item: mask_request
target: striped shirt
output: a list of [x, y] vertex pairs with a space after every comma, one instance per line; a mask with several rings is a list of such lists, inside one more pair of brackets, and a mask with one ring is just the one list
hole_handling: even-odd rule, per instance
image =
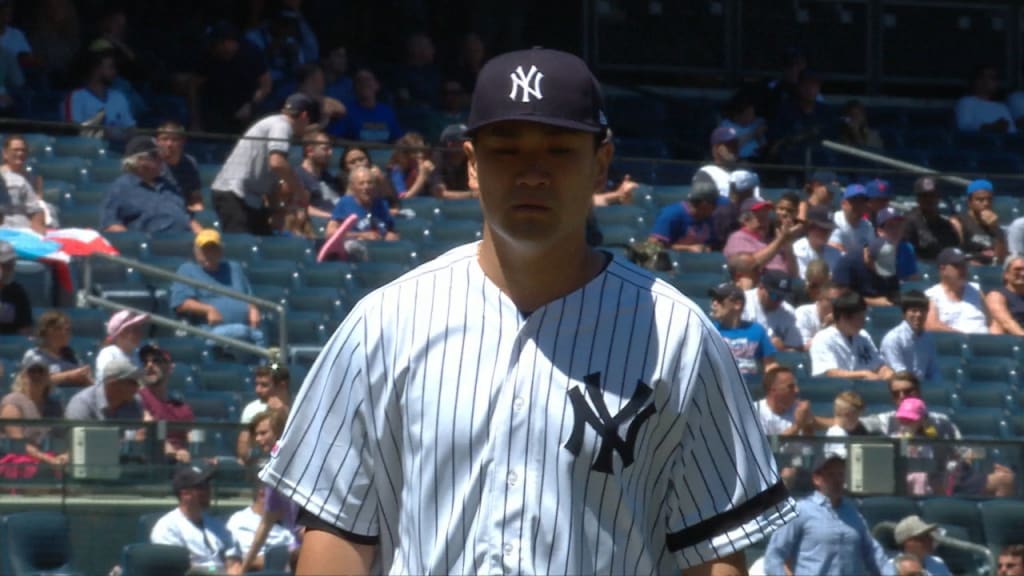
[[317, 359], [298, 397], [285, 432], [260, 477], [354, 542], [379, 545], [374, 572], [395, 574], [515, 572], [529, 574], [607, 573], [630, 574], [671, 573], [730, 554], [762, 539], [793, 516], [794, 507], [778, 477], [773, 458], [732, 355], [701, 310], [672, 287], [632, 265], [615, 259], [587, 285], [525, 316], [483, 273], [477, 261], [477, 243], [458, 248], [375, 291], [358, 303]]

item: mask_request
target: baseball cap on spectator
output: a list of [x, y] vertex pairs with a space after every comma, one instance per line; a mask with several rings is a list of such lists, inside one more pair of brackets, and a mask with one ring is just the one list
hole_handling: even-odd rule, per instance
[[865, 186], [865, 189], [869, 198], [890, 198], [890, 185], [887, 181], [879, 179], [874, 179]]
[[143, 374], [142, 369], [135, 365], [126, 357], [118, 356], [109, 361], [104, 368], [104, 383], [126, 380], [133, 380], [138, 384]]
[[485, 126], [502, 121], [517, 120], [526, 121], [597, 134], [605, 132], [608, 125], [603, 106], [603, 99], [599, 84], [584, 61], [570, 53], [550, 49], [535, 48], [501, 54], [489, 60], [480, 71], [472, 97], [467, 130], [471, 134]]
[[145, 314], [136, 314], [127, 310], [121, 310], [114, 314], [108, 321], [106, 326], [107, 330], [108, 339], [112, 340], [122, 333], [127, 328], [144, 323], [149, 320], [149, 315]]
[[17, 259], [17, 255], [15, 249], [11, 243], [4, 241], [0, 241], [0, 263], [5, 263], [13, 261]]
[[885, 278], [890, 278], [896, 274], [897, 266], [897, 247], [896, 245], [881, 238], [874, 238], [869, 246], [869, 255], [874, 264], [875, 273], [879, 276]]
[[815, 182], [823, 184], [829, 184], [838, 181], [838, 177], [835, 172], [820, 170], [812, 173], [811, 176], [808, 180], [810, 182]]
[[214, 477], [215, 469], [205, 469], [195, 465], [189, 466], [181, 466], [175, 473], [172, 482], [172, 488], [175, 493], [185, 489], [200, 487], [205, 485]]
[[924, 522], [918, 515], [910, 515], [899, 521], [894, 529], [894, 539], [897, 545], [903, 545], [907, 540], [927, 534], [931, 533], [938, 528], [938, 524], [928, 523]]
[[974, 193], [980, 191], [993, 191], [994, 187], [990, 181], [983, 179], [978, 179], [969, 183], [966, 189], [966, 194], [969, 199]]
[[157, 145], [151, 136], [144, 136], [140, 135], [132, 138], [126, 145], [124, 155], [128, 157], [140, 154], [146, 154], [155, 155], [158, 151]]
[[846, 458], [845, 451], [829, 451], [819, 455], [816, 457], [812, 466], [812, 472], [816, 473], [823, 469], [827, 465], [835, 461], [845, 462]]
[[166, 362], [171, 363], [171, 355], [157, 345], [152, 343], [150, 343], [141, 347], [138, 352], [139, 361], [144, 364], [147, 358], [153, 355], [155, 355], [161, 358]]
[[196, 247], [201, 248], [211, 244], [220, 246], [222, 243], [221, 235], [217, 230], [208, 228], [201, 231], [195, 236], [194, 244]]
[[868, 193], [864, 185], [854, 183], [847, 186], [843, 194], [843, 199], [848, 200], [856, 198], [868, 198]]
[[891, 220], [905, 220], [905, 216], [893, 208], [885, 208], [877, 212], [876, 217], [876, 222], [878, 227], [882, 227]]
[[954, 265], [960, 265], [965, 264], [967, 260], [966, 256], [959, 248], [951, 247], [947, 247], [940, 252], [937, 258], [937, 266]]
[[922, 176], [915, 181], [913, 187], [913, 191], [915, 195], [928, 194], [933, 194], [937, 192], [937, 185], [934, 177], [930, 176]]
[[707, 172], [699, 171], [694, 176], [691, 182], [691, 186], [687, 198], [691, 203], [703, 201], [713, 203], [717, 203], [720, 196], [717, 185]]
[[730, 175], [730, 183], [738, 190], [754, 190], [756, 191], [760, 184], [759, 178], [756, 173], [746, 170], [734, 170]]
[[711, 134], [710, 141], [712, 147], [738, 139], [738, 134], [734, 128], [725, 126], [721, 126], [716, 128], [715, 128]]
[[905, 397], [900, 403], [895, 415], [899, 419], [903, 419], [913, 421], [919, 421], [925, 419], [928, 413], [926, 404], [922, 399], [914, 397]]
[[745, 295], [742, 289], [730, 282], [724, 282], [708, 290], [708, 296], [715, 300], [723, 300], [730, 299], [734, 300], [745, 301]]
[[749, 198], [742, 203], [740, 207], [740, 213], [753, 212], [764, 209], [770, 209], [775, 205], [770, 201], [758, 198]]
[[304, 112], [306, 113], [310, 123], [315, 123], [319, 121], [320, 113], [320, 104], [311, 97], [301, 92], [290, 94], [286, 99], [283, 107], [283, 111], [297, 116]]
[[791, 277], [782, 271], [771, 269], [767, 269], [762, 274], [760, 280], [760, 285], [766, 289], [770, 293], [779, 294], [785, 296], [791, 295], [793, 288], [793, 282]]
[[467, 140], [467, 128], [465, 124], [457, 123], [459, 124], [451, 124], [445, 127], [439, 137], [440, 144], [447, 144], [457, 142], [461, 142]]
[[827, 230], [833, 230], [835, 227], [835, 223], [830, 217], [828, 209], [823, 206], [812, 206], [808, 208], [806, 216], [806, 224], [809, 226]]

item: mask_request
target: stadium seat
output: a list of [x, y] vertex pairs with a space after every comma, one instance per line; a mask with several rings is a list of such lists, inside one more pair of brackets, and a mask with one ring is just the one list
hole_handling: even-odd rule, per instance
[[800, 381], [800, 398], [814, 402], [829, 403], [829, 408], [822, 416], [830, 415], [832, 412], [831, 404], [839, 393], [845, 391], [854, 389], [855, 383], [851, 380], [840, 378], [832, 378], [819, 376], [805, 378]]
[[966, 345], [965, 344], [966, 340], [964, 335], [960, 333], [950, 332], [933, 332], [937, 352], [939, 356], [958, 357], [963, 357]]
[[959, 382], [962, 375], [963, 359], [959, 356], [946, 356], [938, 355], [937, 359], [940, 375], [943, 380], [953, 382]]
[[421, 262], [427, 262], [434, 259], [451, 250], [463, 244], [464, 242], [447, 240], [449, 241], [430, 241], [420, 244], [418, 252]]
[[121, 176], [124, 172], [120, 159], [107, 158], [93, 160], [90, 164], [88, 172], [89, 181], [100, 183], [111, 183]]
[[149, 543], [145, 542], [130, 544], [124, 547], [121, 556], [121, 576], [181, 576], [191, 570], [189, 550], [183, 547]]
[[83, 136], [59, 136], [52, 141], [51, 148], [54, 155], [62, 157], [73, 157], [89, 159], [101, 158], [106, 156], [107, 142], [100, 139]]
[[146, 254], [146, 244], [148, 240], [148, 236], [143, 232], [131, 231], [123, 232], [106, 232], [103, 234], [107, 241], [116, 248], [121, 255], [127, 258], [139, 260], [143, 259]]
[[724, 281], [723, 276], [719, 273], [690, 273], [683, 271], [682, 275], [677, 275], [667, 278], [668, 282], [685, 295], [690, 295], [707, 296], [709, 289]]
[[151, 236], [146, 244], [149, 255], [156, 257], [172, 257], [184, 259], [190, 259], [193, 257], [194, 245], [194, 235], [190, 234], [176, 234], [174, 235], [167, 235]]
[[310, 287], [329, 287], [343, 290], [351, 285], [354, 268], [354, 264], [346, 262], [323, 262], [307, 268], [301, 273], [301, 284]]
[[950, 380], [941, 379], [922, 383], [921, 395], [926, 404], [932, 409], [949, 409], [952, 405], [952, 395], [955, 389], [955, 380]]
[[[237, 393], [224, 390], [205, 390], [191, 393], [187, 399], [191, 407], [197, 421], [230, 422], [237, 422], [240, 408], [240, 399]], [[239, 390], [248, 389], [247, 384], [232, 380]], [[218, 372], [220, 376], [228, 373]], [[229, 374], [224, 377], [235, 378]], [[212, 378], [208, 378], [207, 383], [211, 382]], [[235, 372], [236, 377], [239, 372]]]
[[261, 239], [259, 250], [261, 258], [268, 261], [285, 261], [295, 263], [312, 263], [315, 259], [312, 242], [304, 238], [290, 237], [277, 237], [269, 236]]
[[264, 553], [264, 571], [287, 573], [289, 572], [290, 553], [288, 545], [279, 545], [277, 546], [267, 547]]
[[197, 167], [199, 175], [201, 188], [209, 188], [212, 184], [214, 179], [215, 179], [221, 168], [221, 164], [199, 163]]
[[7, 566], [0, 566], [5, 574], [9, 573], [15, 576], [26, 576], [38, 574], [74, 574], [69, 526], [66, 517], [59, 512], [43, 511], [28, 511], [9, 514], [0, 518], [0, 547], [5, 553]]
[[444, 220], [436, 223], [430, 228], [429, 240], [432, 242], [453, 242], [462, 244], [476, 241], [480, 239], [482, 235], [482, 222], [475, 220]]
[[238, 233], [225, 233], [221, 235], [224, 257], [229, 260], [233, 260], [245, 264], [260, 260], [258, 249], [261, 242], [261, 238], [250, 234]]
[[89, 162], [82, 159], [71, 157], [57, 158], [40, 159], [31, 165], [31, 173], [40, 175], [46, 180], [52, 179], [65, 181], [73, 183], [83, 182], [89, 180]]
[[1015, 358], [1005, 358], [987, 357], [982, 360], [976, 360], [966, 359], [961, 371], [961, 388], [976, 388], [981, 385], [991, 383], [1017, 385], [1018, 381], [1018, 376], [1016, 369], [1018, 362]]
[[966, 336], [966, 348], [967, 360], [971, 361], [976, 358], [980, 358], [986, 361], [991, 358], [1010, 359], [1016, 359], [1021, 352], [1020, 337], [1009, 335], [971, 334]]
[[599, 227], [603, 228], [607, 226], [618, 225], [623, 225], [645, 229], [650, 225], [647, 221], [648, 212], [645, 208], [634, 205], [623, 204], [624, 205], [601, 206], [593, 208], [593, 213]]
[[78, 308], [67, 308], [60, 310], [68, 316], [71, 322], [72, 329], [72, 333], [77, 337], [87, 338], [95, 340], [103, 340], [106, 336], [106, 323], [112, 313], [101, 309], [76, 307]]
[[371, 290], [388, 283], [397, 278], [409, 270], [409, 267], [395, 263], [381, 262], [365, 262], [359, 264], [354, 268], [353, 275], [353, 281], [359, 287], [367, 290]]
[[29, 148], [29, 156], [33, 158], [48, 157], [52, 155], [52, 147], [55, 139], [52, 135], [37, 133], [21, 134]]
[[395, 220], [394, 231], [404, 240], [408, 240], [414, 242], [418, 242], [423, 240], [429, 236], [428, 232], [432, 226], [432, 222], [426, 218], [418, 216], [414, 218], [403, 218]]
[[[903, 313], [901, 308], [897, 306], [873, 306], [869, 308], [869, 323], [873, 329], [879, 329], [886, 333], [903, 321]], [[880, 342], [875, 343], [880, 344]]]
[[158, 511], [140, 515], [138, 518], [136, 536], [136, 542], [141, 543], [150, 541], [151, 532], [153, 527], [156, 523], [167, 511]]
[[390, 241], [383, 240], [364, 242], [367, 252], [368, 260], [374, 262], [391, 262], [404, 265], [413, 266], [418, 262], [418, 245], [411, 241], [406, 240]]
[[100, 211], [98, 206], [67, 206], [62, 208], [59, 214], [59, 219], [60, 223], [63, 228], [78, 228], [99, 229], [100, 225]]
[[960, 431], [963, 437], [990, 438], [999, 438], [1002, 434], [1002, 414], [987, 408], [968, 408], [962, 407], [956, 409], [950, 418]]
[[16, 363], [20, 361], [26, 351], [34, 346], [34, 341], [25, 336], [17, 335], [0, 335], [0, 358], [7, 359], [13, 359]]
[[1018, 544], [1024, 541], [1024, 501], [1012, 499], [993, 499], [979, 503], [983, 529], [987, 546], [996, 554], [1007, 544]]
[[688, 196], [690, 189], [690, 185], [679, 185], [675, 186], [669, 185], [658, 185], [652, 187], [646, 199], [646, 201], [656, 212], [669, 205], [675, 204], [684, 201]]
[[[260, 284], [252, 285], [252, 295], [259, 298], [281, 304], [287, 304], [289, 298], [290, 290], [283, 286]], [[262, 313], [266, 314], [273, 313], [265, 309]]]
[[291, 291], [288, 300], [290, 310], [310, 312], [318, 312], [333, 320], [339, 320], [347, 310], [343, 296], [343, 291], [332, 287], [302, 287]]
[[[892, 396], [886, 383], [881, 381], [857, 381], [853, 383], [853, 390], [859, 394], [866, 405], [890, 405], [886, 410], [892, 410]], [[800, 382], [802, 395], [806, 386], [803, 381]]]
[[[810, 376], [810, 357], [808, 353], [799, 351], [790, 351], [777, 351], [775, 358], [776, 362], [793, 370], [801, 382]], [[703, 308], [704, 311], [710, 308]]]
[[726, 269], [727, 262], [724, 256], [718, 252], [696, 253], [680, 252], [670, 252], [670, 256], [676, 273], [681, 274], [701, 273], [704, 274], [714, 274], [720, 277], [720, 282], [728, 280]]
[[415, 218], [429, 222], [434, 220], [440, 215], [441, 211], [442, 200], [431, 196], [415, 196], [401, 199], [400, 204], [402, 208], [410, 210], [415, 214]]
[[159, 347], [168, 353], [176, 364], [175, 371], [190, 365], [199, 364], [205, 364], [210, 358], [207, 349], [205, 339], [195, 336], [178, 336], [169, 338], [162, 338], [159, 342]]
[[232, 392], [241, 393], [251, 389], [250, 376], [250, 370], [246, 365], [228, 362], [211, 362], [199, 368], [195, 376], [196, 383], [199, 390], [210, 392]]
[[980, 512], [975, 501], [958, 498], [941, 497], [922, 500], [919, 504], [922, 519], [928, 522], [957, 526], [966, 530], [970, 541], [979, 543], [984, 541]]
[[600, 231], [602, 238], [602, 246], [615, 247], [625, 247], [635, 242], [643, 240], [647, 234], [646, 230], [636, 225], [625, 225], [619, 224], [615, 225], [600, 226]]
[[955, 396], [957, 407], [976, 408], [989, 408], [996, 412], [1004, 410], [1013, 404], [1013, 394], [1014, 390], [1008, 383], [995, 381], [985, 382], [965, 382], [958, 390]]
[[1007, 416], [1004, 420], [1003, 425], [1000, 430], [1000, 437], [1007, 439], [1011, 439], [1018, 440], [1024, 438], [1024, 414], [1014, 413]]
[[890, 496], [864, 497], [859, 503], [859, 509], [870, 529], [881, 522], [898, 522], [904, 517], [918, 513], [917, 505], [914, 500], [910, 498]]
[[[191, 392], [196, 388], [193, 365], [180, 361], [172, 354], [172, 360], [175, 364], [171, 373], [168, 378], [168, 389], [184, 394]], [[176, 338], [169, 338], [161, 340], [161, 348], [163, 342], [173, 340]]]
[[54, 273], [50, 267], [42, 263], [24, 260], [16, 260], [14, 277], [27, 292], [32, 306], [37, 307], [50, 307], [54, 305]]
[[285, 261], [259, 261], [250, 263], [246, 269], [246, 275], [251, 285], [274, 285], [290, 289], [294, 287], [299, 276], [299, 265], [294, 261]]
[[447, 220], [470, 220], [478, 222], [482, 222], [483, 216], [479, 199], [473, 198], [474, 199], [456, 200], [446, 200], [441, 203], [440, 208], [442, 217]]

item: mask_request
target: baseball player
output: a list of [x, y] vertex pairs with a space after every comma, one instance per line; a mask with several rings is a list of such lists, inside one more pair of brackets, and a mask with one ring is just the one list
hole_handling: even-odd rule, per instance
[[495, 56], [480, 73], [469, 116], [468, 168], [473, 187], [479, 189], [485, 222], [483, 241], [455, 248], [359, 301], [320, 355], [300, 393], [285, 432], [260, 478], [299, 504], [307, 531], [298, 566], [298, 574], [380, 573], [397, 574], [565, 574], [745, 574], [742, 550], [783, 524], [795, 514], [730, 351], [698, 306], [649, 273], [586, 244], [584, 230], [593, 190], [603, 184], [612, 155], [597, 82], [581, 59], [563, 52], [536, 49]]

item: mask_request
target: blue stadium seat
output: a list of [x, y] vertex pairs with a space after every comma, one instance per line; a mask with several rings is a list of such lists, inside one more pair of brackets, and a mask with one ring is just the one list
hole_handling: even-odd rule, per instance
[[136, 533], [136, 542], [149, 542], [150, 540], [152, 529], [156, 523], [166, 512], [162, 511], [158, 511], [140, 515], [137, 522]]
[[[799, 381], [802, 382], [810, 376], [810, 357], [807, 352], [795, 351], [778, 351], [775, 356], [776, 362], [793, 370], [797, 376]], [[710, 303], [707, 307], [701, 310], [710, 310]]]
[[142, 232], [134, 231], [127, 231], [123, 232], [105, 232], [103, 235], [108, 242], [115, 247], [123, 257], [140, 260], [146, 255], [146, 244], [148, 241], [148, 235]]
[[118, 178], [124, 173], [120, 159], [112, 158], [104, 158], [93, 160], [90, 164], [88, 174], [90, 181], [100, 183], [111, 183]]
[[106, 337], [106, 323], [112, 313], [102, 309], [77, 307], [75, 308], [65, 308], [61, 310], [68, 316], [71, 322], [72, 330], [73, 334], [78, 337], [97, 339], [102, 339]]
[[446, 200], [441, 203], [440, 208], [442, 217], [447, 220], [472, 220], [478, 222], [482, 222], [483, 217], [479, 199], [474, 199], [456, 200]]
[[299, 265], [294, 261], [282, 261], [263, 261], [250, 263], [246, 269], [246, 274], [251, 285], [275, 285], [287, 288], [295, 287], [299, 274]]
[[426, 262], [432, 260], [454, 248], [463, 244], [463, 242], [455, 241], [430, 241], [420, 244], [418, 252], [421, 262]]
[[165, 235], [151, 236], [146, 243], [148, 254], [154, 257], [172, 257], [186, 259], [192, 259], [194, 250], [194, 235], [190, 234], [177, 234], [173, 235]]
[[1006, 335], [971, 334], [966, 336], [966, 345], [967, 361], [978, 359], [985, 361], [991, 358], [1012, 359], [1017, 358], [1021, 351], [1021, 340], [1018, 336]]
[[1013, 404], [1013, 394], [1014, 390], [1009, 383], [995, 381], [985, 382], [965, 382], [959, 389], [954, 398], [958, 408], [986, 408], [993, 409], [993, 413], [1004, 410]]
[[[175, 364], [173, 369], [168, 379], [168, 389], [182, 393], [188, 393], [196, 389], [196, 385], [194, 376], [195, 372], [193, 365], [180, 360], [172, 353], [172, 360]], [[177, 339], [178, 338], [166, 338], [161, 341], [161, 348], [167, 342]], [[202, 350], [205, 352], [205, 343]]]
[[261, 258], [268, 261], [285, 261], [295, 263], [310, 263], [316, 260], [312, 242], [304, 238], [267, 236], [261, 239], [259, 250]]
[[645, 229], [650, 225], [647, 221], [648, 210], [642, 207], [634, 205], [614, 205], [595, 207], [592, 212], [598, 224], [602, 229], [607, 226], [616, 225], [623, 225]]
[[325, 344], [329, 335], [324, 326], [324, 312], [303, 312], [294, 310], [287, 314], [286, 323], [290, 346], [320, 346]]
[[874, 306], [869, 308], [869, 323], [872, 327], [886, 332], [899, 324], [903, 321], [903, 316], [902, 309], [897, 306]]
[[305, 312], [318, 312], [334, 320], [339, 320], [347, 311], [345, 304], [343, 291], [332, 287], [301, 287], [291, 291], [288, 301], [290, 310]]
[[921, 500], [919, 504], [922, 519], [927, 522], [957, 526], [966, 530], [970, 541], [980, 543], [984, 542], [984, 537], [980, 512], [975, 501], [960, 498], [940, 497]]
[[[972, 281], [978, 282], [985, 292], [1003, 286], [1003, 274], [1001, 266], [974, 266], [968, 272], [969, 275], [973, 275]], [[1005, 207], [1000, 211], [997, 207], [997, 212], [1001, 215], [1008, 213], [1009, 209]], [[1015, 199], [1010, 199], [1013, 204], [1017, 203]], [[1008, 219], [1012, 220], [1013, 216], [1008, 216]]]
[[[832, 413], [831, 404], [839, 393], [848, 390], [854, 390], [855, 384], [852, 380], [837, 378], [833, 378], [817, 376], [802, 379], [799, 384], [801, 398], [813, 402], [829, 403], [829, 409], [822, 415], [827, 415]], [[881, 386], [884, 384], [877, 384]]]
[[38, 133], [27, 133], [21, 134], [29, 148], [29, 158], [44, 158], [52, 156], [53, 151], [52, 149], [55, 138], [51, 135]]
[[[885, 410], [892, 410], [892, 396], [885, 382], [875, 381], [858, 381], [854, 383], [853, 390], [859, 394], [866, 405], [889, 405]], [[806, 386], [801, 380], [801, 394]]]
[[417, 264], [418, 260], [418, 245], [412, 241], [406, 240], [390, 241], [382, 240], [365, 242], [367, 252], [368, 260], [376, 262], [391, 262], [404, 265], [413, 266]]
[[[222, 390], [211, 391], [207, 390], [189, 393], [187, 400], [192, 409], [197, 421], [232, 422], [238, 422], [240, 407], [240, 399], [238, 393]], [[243, 384], [238, 382], [238, 389], [249, 389]]]
[[54, 273], [49, 266], [37, 262], [22, 260], [17, 260], [15, 266], [15, 278], [27, 292], [32, 306], [37, 307], [51, 307], [54, 303]]
[[646, 199], [646, 203], [656, 211], [660, 211], [661, 208], [684, 201], [689, 196], [690, 187], [687, 183], [686, 185], [658, 185], [652, 187]]
[[210, 362], [198, 369], [195, 375], [195, 380], [199, 390], [210, 392], [212, 391], [242, 393], [251, 389], [250, 376], [250, 370], [246, 365], [229, 362]]
[[219, 217], [215, 211], [211, 209], [204, 209], [195, 213], [194, 216], [195, 221], [199, 223], [204, 228], [215, 229], [219, 230], [220, 228]]
[[960, 333], [950, 332], [933, 332], [937, 352], [939, 356], [963, 358], [966, 347], [966, 339], [964, 335]]
[[1009, 415], [1005, 417], [1000, 433], [1000, 437], [1007, 439], [1020, 439], [1024, 438], [1024, 415], [1018, 412]]
[[408, 240], [414, 242], [418, 242], [430, 237], [428, 233], [433, 223], [427, 219], [418, 216], [414, 218], [406, 218], [396, 219], [394, 230], [403, 240]]
[[101, 213], [98, 206], [87, 206], [67, 206], [62, 208], [59, 214], [59, 220], [62, 228], [76, 228], [99, 229]]
[[1006, 545], [1024, 543], [1024, 501], [1000, 498], [981, 502], [979, 506], [987, 546], [996, 554]]
[[159, 339], [159, 347], [169, 353], [173, 361], [180, 366], [199, 365], [204, 364], [209, 361], [209, 355], [206, 345], [206, 339], [194, 336], [178, 336]]
[[100, 139], [82, 136], [59, 136], [52, 141], [51, 148], [54, 155], [64, 157], [73, 157], [87, 159], [95, 159], [105, 157], [107, 149], [107, 142]]
[[1016, 371], [1017, 363], [1016, 359], [987, 357], [982, 360], [971, 361], [967, 360], [961, 370], [961, 389], [977, 388], [981, 386], [991, 384], [1012, 385], [1016, 386], [1018, 382], [1018, 375]]
[[51, 511], [14, 512], [0, 518], [0, 549], [5, 551], [7, 566], [0, 566], [3, 571], [17, 576], [35, 574], [71, 574], [75, 573], [72, 561], [72, 551], [69, 524], [63, 513]]
[[300, 283], [305, 286], [314, 287], [328, 287], [343, 290], [351, 286], [354, 267], [353, 263], [343, 262], [323, 262], [307, 268], [302, 273]]
[[952, 421], [960, 431], [963, 437], [987, 438], [999, 438], [1002, 434], [1001, 413], [988, 408], [970, 408], [960, 407], [955, 410], [951, 416]]
[[952, 405], [952, 396], [956, 387], [956, 380], [948, 380], [940, 379], [935, 381], [923, 382], [921, 388], [921, 394], [922, 398], [931, 409], [949, 409]]
[[670, 258], [673, 262], [675, 274], [690, 274], [694, 273], [707, 274], [714, 274], [720, 277], [719, 282], [728, 280], [726, 271], [727, 267], [726, 258], [719, 252], [695, 253], [670, 251]]
[[441, 206], [444, 201], [435, 197], [429, 196], [415, 196], [408, 198], [403, 198], [400, 202], [402, 208], [410, 210], [414, 212], [417, 219], [428, 221], [432, 221], [438, 218], [441, 213]]
[[480, 239], [482, 235], [482, 223], [477, 220], [444, 220], [436, 222], [431, 228], [429, 237], [431, 242], [446, 242], [469, 243]]
[[946, 381], [957, 382], [961, 381], [962, 373], [963, 359], [958, 356], [945, 356], [939, 355], [938, 360], [939, 372], [942, 379]]
[[141, 542], [126, 545], [122, 551], [120, 562], [122, 576], [178, 576], [189, 571], [191, 566], [190, 554], [188, 549], [183, 547]]
[[625, 247], [635, 242], [643, 240], [647, 235], [646, 230], [636, 225], [626, 225], [619, 224], [615, 225], [608, 225], [599, 227], [602, 238], [602, 246], [613, 247]]
[[80, 158], [68, 157], [56, 158], [40, 159], [31, 165], [31, 173], [40, 175], [46, 180], [52, 179], [61, 180], [73, 183], [83, 182], [89, 180], [89, 162]]
[[219, 164], [200, 163], [197, 165], [201, 187], [208, 188], [212, 185], [213, 181], [223, 165]]
[[676, 275], [666, 278], [668, 282], [685, 295], [707, 296], [709, 289], [724, 281], [722, 273], [691, 273], [685, 272], [680, 275]]
[[877, 496], [864, 498], [860, 500], [858, 507], [867, 524], [871, 528], [881, 522], [898, 522], [904, 517], [918, 513], [918, 508], [916, 503], [912, 498], [891, 496]]
[[358, 264], [353, 271], [353, 279], [358, 286], [365, 289], [373, 289], [388, 283], [397, 278], [409, 270], [409, 267], [395, 263], [381, 262], [367, 262]]
[[[289, 299], [290, 289], [285, 287], [276, 285], [257, 284], [251, 286], [252, 290], [252, 295], [262, 299], [281, 304], [287, 304]], [[269, 313], [269, 311], [265, 311], [262, 313]]]

